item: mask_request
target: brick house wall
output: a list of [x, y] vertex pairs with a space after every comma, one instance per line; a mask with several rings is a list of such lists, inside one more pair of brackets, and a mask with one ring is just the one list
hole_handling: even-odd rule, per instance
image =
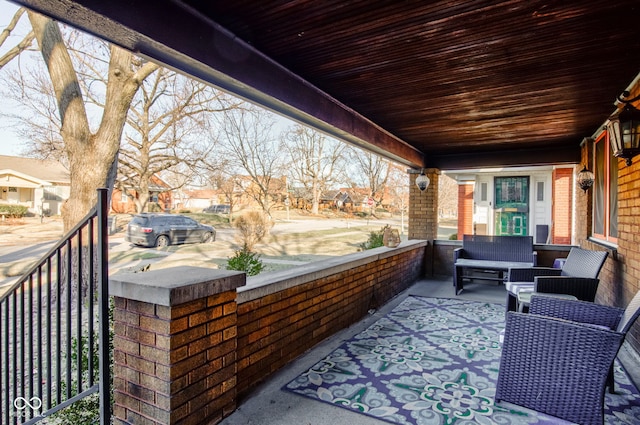
[[[129, 199], [123, 198], [121, 189], [114, 188], [112, 195], [112, 199], [110, 207], [111, 213], [124, 214], [134, 214], [137, 212], [135, 203], [132, 198], [138, 197], [136, 191], [129, 191], [128, 194]], [[157, 204], [162, 211], [168, 210], [172, 208], [172, 193], [168, 191], [166, 192], [162, 192], [158, 194], [158, 200]], [[147, 205], [147, 210], [152, 202], [150, 201]], [[125, 201], [122, 199], [128, 199]]]
[[[640, 158], [635, 158], [632, 166], [626, 166], [623, 160], [618, 160], [618, 235], [617, 246], [603, 244], [596, 240], [589, 238], [592, 232], [593, 208], [592, 189], [585, 193], [581, 190], [577, 190], [576, 203], [576, 235], [576, 244], [586, 249], [609, 251], [609, 255], [599, 275], [600, 281], [596, 298], [596, 303], [621, 307], [625, 307], [640, 287]], [[593, 140], [585, 139], [582, 146], [582, 165], [586, 164], [588, 169], [593, 170]], [[638, 321], [625, 340], [633, 347], [636, 352], [640, 354], [640, 324]]]
[[[616, 261], [612, 261], [611, 267], [607, 271], [611, 277], [604, 286], [605, 291], [600, 291], [607, 304], [625, 306], [640, 288], [640, 158], [635, 157], [632, 166], [626, 166], [623, 160], [618, 160], [619, 171], [618, 180], [618, 236], [617, 251], [615, 255]], [[640, 354], [640, 323], [636, 323], [634, 330], [628, 338], [636, 350]]]

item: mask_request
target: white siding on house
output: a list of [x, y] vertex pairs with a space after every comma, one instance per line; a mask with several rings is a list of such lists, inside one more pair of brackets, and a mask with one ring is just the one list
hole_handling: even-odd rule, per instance
[[481, 170], [473, 172], [466, 171], [454, 172], [447, 172], [449, 176], [454, 176], [458, 183], [470, 181], [475, 182], [474, 193], [473, 225], [477, 234], [487, 234], [491, 235], [496, 233], [495, 182], [495, 177], [529, 177], [529, 206], [527, 218], [527, 234], [536, 238], [536, 225], [548, 226], [550, 233], [552, 224], [552, 167], [546, 167], [536, 169], [513, 169], [491, 170]]

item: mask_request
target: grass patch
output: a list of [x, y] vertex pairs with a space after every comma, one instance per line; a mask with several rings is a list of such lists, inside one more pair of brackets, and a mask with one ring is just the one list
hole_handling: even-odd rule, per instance
[[133, 261], [154, 259], [160, 257], [165, 257], [165, 255], [159, 253], [154, 251], [145, 252], [141, 252], [125, 252], [109, 253], [109, 262], [129, 262]]
[[331, 256], [342, 255], [357, 252], [360, 244], [367, 240], [369, 228], [352, 228], [350, 229], [336, 229], [318, 230], [301, 233], [294, 233], [270, 235], [260, 244], [256, 246], [256, 251], [266, 256], [278, 257], [283, 258], [288, 256], [303, 255], [309, 255], [314, 256], [331, 254]]
[[212, 259], [208, 258], [200, 259], [192, 257], [172, 258], [170, 257], [166, 259], [158, 262], [151, 263], [149, 270], [156, 270], [182, 266], [187, 266], [207, 268], [218, 269], [225, 269], [221, 264], [226, 264], [226, 259]]
[[203, 224], [211, 225], [218, 228], [230, 228], [229, 217], [227, 214], [195, 213], [185, 213], [180, 215], [182, 215], [190, 217], [199, 222]]

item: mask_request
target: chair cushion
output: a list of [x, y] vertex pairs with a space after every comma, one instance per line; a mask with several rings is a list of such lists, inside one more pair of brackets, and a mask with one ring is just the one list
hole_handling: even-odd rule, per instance
[[517, 296], [520, 291], [533, 292], [535, 288], [535, 282], [505, 282], [505, 287], [507, 291], [516, 296]]

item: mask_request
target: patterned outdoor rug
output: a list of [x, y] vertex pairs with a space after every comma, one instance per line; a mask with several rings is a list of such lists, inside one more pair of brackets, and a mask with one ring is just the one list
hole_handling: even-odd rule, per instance
[[[324, 359], [285, 386], [286, 390], [393, 423], [422, 425], [431, 424], [556, 424], [566, 422], [510, 404], [493, 404], [501, 351], [499, 333], [504, 327], [504, 306], [451, 299], [408, 297], [390, 313], [363, 332], [346, 342]], [[640, 424], [640, 395], [619, 366], [616, 371], [616, 395], [606, 395], [606, 424]]]

